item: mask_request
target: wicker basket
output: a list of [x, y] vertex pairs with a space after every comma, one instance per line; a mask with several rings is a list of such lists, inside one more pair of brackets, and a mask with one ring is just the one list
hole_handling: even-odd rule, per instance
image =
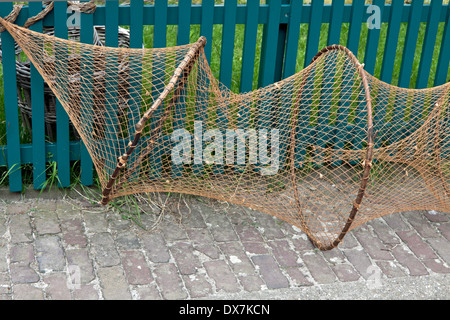
[[[30, 62], [29, 60], [23, 61], [22, 51], [16, 43], [16, 66], [17, 88], [18, 103], [21, 113], [23, 124], [27, 129], [31, 130], [31, 119], [32, 115], [31, 98], [31, 81]], [[44, 96], [45, 112], [46, 134], [50, 140], [54, 140], [56, 129], [56, 98], [46, 83], [44, 83]], [[93, 44], [101, 46], [105, 46], [105, 26], [94, 26], [93, 31]], [[118, 33], [119, 37], [119, 47], [129, 47], [129, 30], [119, 27]], [[79, 41], [80, 37], [80, 29], [76, 27], [68, 28], [68, 37], [70, 40]], [[45, 27], [43, 33], [53, 36], [54, 34], [54, 28], [50, 27]], [[2, 56], [1, 47], [1, 41], [0, 44], [0, 60]]]

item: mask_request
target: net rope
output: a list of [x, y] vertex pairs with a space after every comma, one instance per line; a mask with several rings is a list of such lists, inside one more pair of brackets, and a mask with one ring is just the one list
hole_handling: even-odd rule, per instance
[[135, 49], [101, 47], [60, 39], [25, 29], [1, 19], [1, 23], [23, 49], [63, 106], [90, 154], [103, 190], [102, 205], [119, 196], [156, 191], [186, 193], [214, 198], [249, 207], [275, 216], [296, 226], [305, 232], [319, 249], [326, 250], [336, 247], [348, 231], [372, 219], [391, 213], [415, 210], [450, 211], [450, 165], [449, 84], [421, 90], [400, 88], [383, 82], [368, 74], [350, 51], [339, 45], [329, 46], [318, 53], [309, 66], [292, 76], [274, 84], [246, 93], [234, 94], [214, 77], [204, 53], [205, 38], [201, 37], [195, 44], [167, 48]]

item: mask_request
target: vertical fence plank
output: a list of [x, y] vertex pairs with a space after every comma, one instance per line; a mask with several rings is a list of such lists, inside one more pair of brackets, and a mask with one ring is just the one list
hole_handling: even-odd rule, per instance
[[433, 0], [430, 5], [430, 10], [427, 22], [421, 57], [419, 67], [416, 85], [418, 89], [427, 87], [428, 81], [430, 74], [431, 67], [433, 55], [436, 39], [442, 7], [442, 0]]
[[[106, 146], [109, 150], [105, 154], [109, 155], [106, 160], [105, 167], [110, 177], [117, 164], [118, 150], [118, 128], [117, 109], [118, 81], [119, 66], [118, 65], [118, 56], [117, 52], [108, 52], [106, 56], [108, 63], [106, 66], [105, 84], [106, 82], [105, 95], [105, 130]], [[118, 41], [119, 1], [117, 0], [106, 1], [105, 14], [107, 18], [105, 24], [105, 45], [109, 47], [118, 47]]]
[[443, 34], [441, 42], [440, 54], [439, 55], [434, 84], [434, 86], [442, 85], [447, 81], [447, 77], [449, 68], [450, 58], [450, 6], [447, 6], [446, 20]]
[[[57, 152], [57, 168], [59, 187], [68, 187], [70, 184], [70, 168], [69, 145], [69, 117], [61, 104], [57, 99], [56, 104], [56, 134], [57, 140], [56, 144]], [[63, 39], [67, 39], [68, 35], [67, 24], [67, 2], [59, 1], [54, 3], [54, 19], [55, 37]], [[57, 52], [56, 55], [57, 60], [59, 55], [61, 60], [62, 59], [66, 60], [67, 56], [67, 52]], [[63, 76], [65, 72], [64, 70], [58, 70], [58, 75]], [[66, 63], [61, 63], [62, 67], [66, 65]]]
[[358, 54], [358, 50], [362, 25], [362, 21], [364, 14], [364, 1], [356, 1], [352, 3], [350, 22], [347, 41], [347, 47], [356, 57]]
[[[93, 163], [88, 151], [84, 142], [80, 141], [81, 181], [82, 185], [93, 185]], [[82, 59], [83, 63], [81, 73], [84, 79], [86, 79], [82, 85], [85, 92], [90, 92], [90, 94], [86, 95], [90, 99], [85, 103], [89, 106], [92, 106], [93, 91], [92, 82], [92, 72], [89, 71], [89, 67], [92, 63], [92, 56], [83, 53]], [[81, 13], [80, 20], [80, 42], [88, 44], [93, 44], [93, 14]], [[93, 109], [85, 110], [84, 114], [85, 118], [85, 124], [89, 124], [92, 132]]]
[[224, 21], [222, 33], [222, 41], [220, 61], [220, 68], [219, 81], [228, 88], [231, 88], [232, 74], [234, 51], [235, 30], [236, 22], [236, 16], [237, 0], [226, 0], [224, 6], [225, 4], [224, 17]]
[[[258, 18], [259, 14], [259, 0], [247, 0], [246, 20], [244, 36], [243, 50], [242, 57], [242, 64], [240, 82], [240, 92], [248, 92], [252, 90], [253, 86], [254, 66], [255, 60], [255, 56], [257, 41]], [[244, 109], [244, 111], [242, 114], [242, 119], [246, 120], [248, 116]]]
[[[228, 88], [231, 89], [232, 75], [234, 51], [235, 30], [236, 24], [237, 0], [229, 0], [224, 3], [224, 18], [222, 33], [222, 40], [220, 60], [220, 66], [219, 81]], [[222, 107], [217, 109], [217, 119], [218, 129], [224, 134], [227, 128], [228, 122], [225, 106], [223, 104]], [[214, 174], [218, 174], [223, 173], [224, 168], [223, 164], [216, 164], [214, 167]], [[231, 109], [230, 104], [227, 109]]]
[[281, 0], [271, 0], [269, 3], [269, 11], [268, 22], [264, 25], [263, 32], [263, 36], [261, 50], [260, 68], [259, 70], [258, 87], [263, 87], [273, 83], [274, 79], [275, 71], [275, 66], [277, 50], [277, 46], [273, 44], [278, 43], [278, 36], [279, 22], [281, 10]]
[[305, 60], [304, 65], [305, 67], [309, 65], [312, 59], [317, 53], [319, 49], [319, 43], [322, 23], [322, 19], [324, 2], [323, 0], [312, 1], [311, 8], [311, 12], [309, 24], [307, 41], [306, 48]]
[[[351, 131], [355, 130], [355, 134], [359, 132], [359, 129], [353, 123], [352, 128], [354, 130], [349, 130], [342, 127], [346, 127], [349, 123], [349, 117], [351, 110], [352, 112], [350, 103], [352, 94], [352, 90], [354, 83], [351, 72], [347, 72], [343, 82], [345, 85], [341, 95], [341, 101], [338, 116], [338, 120], [339, 126], [341, 126], [341, 130], [339, 130], [340, 142], [347, 141], [354, 142], [353, 135]], [[352, 5], [350, 21], [347, 42], [347, 47], [357, 58], [363, 17], [365, 10], [364, 1], [355, 1]]]
[[[263, 28], [263, 33], [259, 73], [258, 84], [259, 87], [264, 87], [275, 82], [276, 67], [277, 63], [279, 29], [280, 29], [281, 0], [270, 0], [269, 5], [268, 21]], [[264, 160], [261, 156], [262, 148], [267, 148], [267, 146], [261, 138], [268, 137], [269, 130], [273, 128], [279, 129], [280, 122], [277, 117], [281, 117], [283, 113], [280, 109], [279, 92], [262, 92], [261, 102], [257, 107], [258, 109], [256, 127], [259, 138], [258, 150], [260, 155], [259, 160], [259, 164], [255, 167], [258, 172], [264, 164]], [[273, 95], [273, 99], [269, 99], [269, 95]], [[264, 134], [267, 129], [267, 135]]]
[[[177, 39], [177, 45], [184, 45], [189, 43], [190, 37], [191, 11], [191, 0], [187, 0], [179, 2], [178, 9], [178, 16]], [[186, 94], [187, 96], [186, 85], [185, 86], [180, 93], [180, 97], [176, 103], [174, 111], [173, 129], [175, 130], [184, 128], [186, 123], [185, 119], [186, 117]], [[183, 164], [172, 164], [172, 176], [181, 176], [183, 171]], [[177, 58], [177, 65], [184, 57], [180, 55]]]
[[[382, 29], [375, 26], [368, 29], [368, 33], [365, 51], [364, 60], [364, 64], [365, 64], [364, 68], [369, 74], [374, 74], [375, 66], [377, 57], [379, 41], [381, 30]], [[380, 19], [383, 15], [384, 7], [385, 0], [374, 0], [373, 5], [377, 6], [380, 10]]]
[[[34, 189], [41, 189], [44, 185], [46, 181], [46, 162], [45, 139], [45, 121], [44, 88], [44, 80], [36, 69], [33, 64], [31, 67], [31, 94], [32, 116], [32, 135], [33, 157], [33, 185]], [[33, 16], [43, 11], [42, 2], [29, 2], [29, 17]], [[43, 32], [43, 24], [41, 20], [30, 27], [30, 31]]]
[[[342, 25], [344, 10], [345, 0], [335, 0], [332, 2], [330, 22], [328, 30], [327, 45], [339, 44], [340, 42], [341, 29]], [[338, 135], [337, 125], [337, 121], [335, 121], [334, 126], [334, 134], [335, 138], [330, 142], [333, 144], [333, 148], [341, 148], [344, 146], [344, 142], [339, 139], [343, 135]], [[330, 79], [335, 79], [337, 66], [335, 58], [334, 61], [331, 65], [330, 74]], [[342, 161], [337, 161], [332, 165], [338, 165], [342, 163]], [[330, 89], [332, 88], [334, 84], [329, 85]], [[331, 104], [329, 107], [332, 108]]]
[[[202, 0], [200, 35], [205, 37], [207, 41], [204, 50], [206, 58], [209, 64], [211, 61], [211, 55], [213, 35], [214, 11], [214, 0]], [[194, 129], [205, 131], [203, 126], [207, 118], [207, 107], [209, 103], [209, 93], [202, 90], [197, 93], [197, 99], [195, 117], [195, 124], [201, 123], [202, 127], [198, 126]], [[203, 157], [202, 152], [204, 145], [203, 139], [200, 139], [200, 141], [194, 140], [194, 159], [193, 170], [194, 174], [200, 176], [204, 174]], [[207, 77], [201, 68], [200, 72], [199, 81], [203, 79], [207, 82]], [[208, 82], [202, 84], [207, 86]], [[203, 137], [203, 132], [201, 132], [201, 137]]]
[[[7, 32], [1, 33], [2, 49], [3, 77], [4, 100], [5, 112], [7, 153], [6, 158], [6, 162], [8, 166], [9, 191], [16, 192], [22, 191], [22, 177], [21, 164], [20, 143], [19, 118], [17, 96], [16, 77], [15, 42], [11, 35]], [[7, 16], [13, 8], [12, 3], [0, 3], [0, 13], [2, 17]]]
[[[246, 19], [244, 35], [244, 39], [242, 53], [242, 63], [240, 81], [240, 92], [250, 92], [253, 88], [254, 69], [256, 52], [257, 40], [259, 9], [260, 4], [259, 0], [248, 0], [246, 6]], [[238, 111], [237, 128], [244, 130], [249, 129], [250, 123], [250, 118], [251, 100], [246, 101], [241, 101], [238, 106]], [[240, 171], [244, 170], [245, 165], [238, 164], [235, 170]], [[236, 154], [235, 161], [238, 161], [237, 153], [242, 150], [237, 149]], [[227, 141], [227, 149], [234, 147], [228, 145], [229, 141]], [[246, 142], [244, 142], [240, 147], [244, 147]], [[238, 141], [237, 141], [237, 143], [243, 143]]]
[[[410, 6], [410, 14], [408, 19], [408, 23], [404, 46], [403, 49], [398, 85], [400, 87], [410, 87], [411, 83], [411, 78], [413, 63], [415, 55], [416, 45], [418, 38], [420, 26], [421, 16], [423, 9], [423, 0], [414, 0]], [[408, 130], [405, 121], [405, 117], [407, 109], [407, 101], [401, 100], [403, 101], [398, 101], [394, 108], [393, 123], [401, 123], [401, 127], [397, 128], [392, 128], [391, 131], [396, 134], [388, 137], [390, 144], [402, 138], [404, 133]]]
[[[154, 48], [162, 48], [166, 47], [167, 41], [167, 16], [168, 0], [155, 1], [155, 14], [154, 37]], [[153, 60], [153, 66], [154, 70], [153, 74], [156, 81], [153, 81], [153, 99], [156, 100], [165, 85], [164, 81], [165, 71], [165, 56], [161, 56]], [[153, 176], [158, 178], [161, 174], [162, 168], [162, 140], [156, 140], [154, 148], [149, 156], [153, 165]], [[163, 102], [154, 113], [152, 119], [150, 119], [152, 130], [156, 128], [158, 120], [162, 118], [164, 107]]]
[[205, 37], [207, 41], [204, 49], [205, 53], [208, 63], [212, 62], [211, 61], [211, 57], [213, 34], [214, 12], [214, 0], [202, 0], [202, 6], [201, 10], [202, 10], [200, 31], [201, 35]]
[[410, 8], [410, 12], [407, 29], [404, 47], [403, 46], [402, 60], [400, 70], [398, 86], [408, 88], [410, 84], [412, 69], [415, 53], [416, 45], [418, 37], [420, 25], [421, 18], [421, 14], [423, 9], [423, 0], [416, 0], [411, 2]]
[[328, 31], [327, 41], [327, 45], [339, 44], [342, 23], [344, 11], [345, 0], [333, 0], [331, 8], [331, 14]]
[[[303, 107], [316, 116], [316, 122], [314, 120], [307, 124], [309, 128], [300, 128], [300, 130], [309, 130], [309, 135], [304, 135], [303, 148], [306, 148], [312, 144], [320, 146], [324, 146], [328, 137], [327, 129], [321, 120], [324, 115], [324, 108], [327, 106], [320, 106], [313, 101], [313, 93], [316, 87], [320, 92], [321, 88], [321, 85], [316, 85], [316, 77], [320, 77], [322, 75], [317, 72], [319, 68], [315, 68], [308, 73], [307, 93], [305, 96]], [[311, 62], [314, 56], [316, 55], [319, 48], [319, 43], [322, 24], [324, 0], [311, 2], [311, 13], [309, 23], [304, 66], [307, 67]], [[307, 153], [304, 149], [303, 153]]]
[[[401, 23], [402, 12], [404, 7], [404, 3], [403, 0], [394, 0], [391, 5], [388, 28], [384, 50], [380, 78], [381, 80], [387, 83], [391, 83], [393, 74], [398, 41]], [[376, 112], [374, 119], [374, 130], [376, 131], [379, 127], [384, 125], [386, 115], [389, 110], [387, 110], [389, 103], [389, 101], [385, 99], [378, 101], [374, 98], [374, 108]], [[405, 101], [397, 101], [396, 108], [394, 116], [396, 117], [395, 123], [400, 123], [401, 119], [401, 115], [404, 111], [406, 103]], [[378, 138], [375, 142], [376, 146], [379, 147], [383, 141]], [[389, 98], [395, 100], [395, 96]]]
[[300, 33], [300, 27], [302, 12], [303, 5], [302, 1], [291, 1], [290, 10], [290, 14], [287, 33], [285, 52], [284, 62], [283, 69], [283, 79], [295, 74], [296, 69], [297, 57], [299, 37]]
[[398, 41], [400, 30], [402, 13], [404, 5], [403, 0], [393, 0], [391, 5], [391, 9], [384, 51], [380, 79], [385, 82], [391, 83], [392, 79], [397, 48]]
[[[128, 124], [129, 130], [128, 135], [131, 142], [134, 138], [136, 125], [141, 116], [141, 106], [142, 98], [141, 100], [142, 80], [142, 57], [130, 56], [130, 79], [132, 80], [129, 86], [129, 94], [130, 96], [128, 114]], [[130, 48], [134, 48], [136, 49], [143, 48], [143, 34], [144, 26], [143, 24], [144, 0], [135, 0], [130, 2]], [[140, 144], [138, 144], [128, 160], [129, 164], [135, 162], [141, 150], [140, 148]], [[138, 177], [137, 171], [133, 177], [134, 178]]]

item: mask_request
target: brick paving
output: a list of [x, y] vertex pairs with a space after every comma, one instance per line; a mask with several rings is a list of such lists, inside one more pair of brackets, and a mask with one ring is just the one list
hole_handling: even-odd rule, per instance
[[[161, 216], [158, 210], [151, 214], [142, 214], [139, 222], [144, 228], [112, 209], [90, 204], [80, 198], [61, 197], [59, 193], [38, 199], [34, 196], [12, 194], [5, 190], [0, 190], [0, 300], [41, 299], [87, 300], [108, 299], [159, 299], [182, 300], [186, 299], [309, 298], [337, 299], [342, 298], [450, 298], [450, 213], [408, 212], [382, 217], [350, 231], [339, 248], [322, 253], [313, 247], [303, 232], [287, 223], [269, 215], [238, 206], [209, 199], [190, 196], [173, 196], [176, 203]], [[157, 229], [149, 230], [158, 219]]]

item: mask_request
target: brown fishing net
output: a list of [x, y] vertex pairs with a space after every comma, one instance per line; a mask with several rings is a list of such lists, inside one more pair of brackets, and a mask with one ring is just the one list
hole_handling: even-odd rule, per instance
[[191, 45], [158, 49], [120, 49], [87, 45], [55, 38], [21, 28], [0, 19], [2, 23], [34, 64], [64, 107], [92, 157], [103, 191], [103, 204], [118, 196], [154, 191], [187, 193], [225, 200], [271, 214], [302, 229], [321, 250], [336, 247], [349, 230], [381, 215], [410, 210], [430, 210], [449, 211], [450, 149], [449, 100], [450, 84], [423, 90], [402, 89], [382, 82], [367, 73], [349, 50], [340, 46], [332, 46], [320, 51], [309, 66], [300, 72], [275, 84], [248, 93], [234, 94], [214, 78], [204, 54], [205, 38]]

